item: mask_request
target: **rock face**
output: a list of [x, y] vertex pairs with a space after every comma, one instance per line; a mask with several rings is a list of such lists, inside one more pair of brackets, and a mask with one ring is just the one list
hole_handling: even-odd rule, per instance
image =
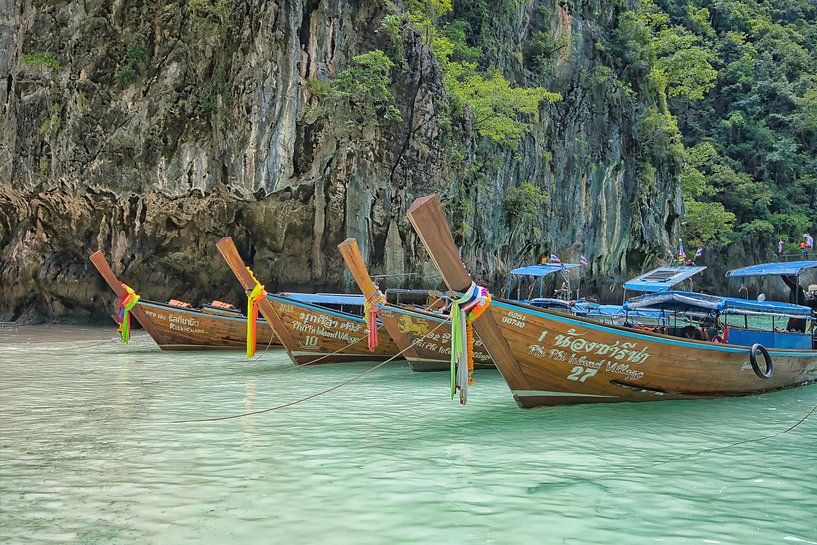
[[[554, 57], [552, 70], [543, 83], [564, 100], [541, 108], [532, 130], [516, 151], [493, 145], [478, 136], [467, 115], [452, 119], [445, 97], [442, 74], [420, 32], [405, 28], [399, 38], [402, 57], [390, 74], [401, 121], [371, 126], [360, 124], [343, 104], [327, 112], [320, 88], [350, 66], [353, 56], [375, 49], [395, 49], [380, 28], [387, 9], [384, 3], [331, 0], [141, 2], [136, 0], [53, 2], [0, 3], [0, 277], [0, 320], [96, 320], [110, 313], [112, 297], [86, 258], [102, 248], [117, 273], [145, 298], [163, 300], [172, 296], [199, 303], [215, 297], [239, 300], [242, 293], [213, 246], [218, 237], [231, 235], [268, 289], [339, 289], [350, 285], [335, 245], [347, 237], [356, 237], [374, 272], [399, 275], [402, 285], [430, 286], [431, 267], [404, 214], [415, 197], [438, 191], [451, 211], [465, 263], [488, 283], [499, 284], [509, 268], [553, 250], [565, 259], [591, 258], [588, 286], [607, 287], [665, 255], [682, 209], [677, 165], [649, 164], [634, 137], [636, 117], [655, 97], [643, 96], [629, 101], [600, 74], [596, 45], [615, 25], [618, 12], [614, 2], [591, 0], [576, 14], [557, 3], [519, 2], [495, 28], [505, 46], [491, 61], [521, 85], [530, 79], [521, 51], [535, 24], [570, 43]], [[536, 240], [518, 229], [502, 204], [508, 190], [526, 181], [546, 190], [550, 199], [540, 207]], [[57, 62], [24, 62], [24, 55], [46, 52]]]

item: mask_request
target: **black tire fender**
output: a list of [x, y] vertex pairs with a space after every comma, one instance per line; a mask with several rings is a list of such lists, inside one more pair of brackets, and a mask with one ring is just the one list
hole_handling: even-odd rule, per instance
[[[774, 369], [772, 359], [767, 349], [763, 345], [756, 343], [751, 346], [749, 357], [750, 357], [750, 362], [755, 373], [758, 377], [765, 380], [772, 377]], [[761, 370], [757, 360], [757, 354], [758, 350], [763, 356], [765, 361], [765, 372]]]

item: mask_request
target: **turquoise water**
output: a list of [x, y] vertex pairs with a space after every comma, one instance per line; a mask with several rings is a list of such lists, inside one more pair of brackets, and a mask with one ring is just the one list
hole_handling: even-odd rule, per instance
[[817, 401], [817, 386], [742, 399], [567, 407], [524, 411], [517, 408], [497, 371], [478, 372], [467, 407], [448, 400], [446, 375], [410, 373], [402, 363], [388, 366], [331, 393], [279, 411], [219, 422], [172, 424], [166, 421], [223, 416], [279, 405], [333, 386], [370, 368], [366, 363], [294, 369], [282, 351], [269, 351], [256, 363], [246, 363], [240, 353], [172, 353], [160, 351], [142, 334], [126, 347], [111, 341], [56, 342], [49, 344], [4, 343], [0, 368], [0, 539], [1, 543], [160, 544], [356, 544], [654, 544], [817, 544], [817, 413], [787, 434], [713, 451], [699, 451], [781, 432], [802, 418]]

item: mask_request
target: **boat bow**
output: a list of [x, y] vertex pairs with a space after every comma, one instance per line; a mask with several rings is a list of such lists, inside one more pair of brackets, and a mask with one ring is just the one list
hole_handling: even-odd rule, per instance
[[[459, 256], [438, 195], [435, 194], [419, 198], [411, 205], [407, 215], [444, 280], [449, 289], [462, 293], [470, 288], [472, 281]], [[474, 321], [474, 328], [506, 381], [512, 388], [529, 389], [528, 381], [514, 357], [494, 317], [491, 306]]]

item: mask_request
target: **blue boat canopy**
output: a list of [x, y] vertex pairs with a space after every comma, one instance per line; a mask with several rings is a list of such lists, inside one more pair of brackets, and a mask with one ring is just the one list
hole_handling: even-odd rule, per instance
[[675, 285], [693, 276], [706, 269], [706, 266], [679, 266], [677, 267], [660, 267], [628, 281], [624, 285], [624, 289], [628, 290], [649, 292], [664, 291], [670, 290]]
[[703, 310], [712, 311], [724, 314], [771, 314], [800, 317], [812, 317], [812, 310], [808, 307], [786, 303], [765, 301], [761, 302], [743, 299], [680, 291], [667, 291], [658, 293], [645, 294], [628, 300], [624, 305], [625, 310], [648, 309], [658, 309], [670, 311], [699, 311]]
[[527, 265], [511, 270], [511, 275], [516, 276], [523, 276], [544, 277], [557, 272], [576, 268], [581, 266], [580, 264], [562, 263], [548, 263], [546, 264], [539, 264]]
[[303, 293], [283, 292], [281, 295], [299, 302], [321, 305], [322, 304], [347, 305], [356, 305], [361, 306], [365, 303], [363, 295], [333, 294], [320, 293], [316, 294]]
[[755, 265], [728, 271], [725, 276], [730, 277], [769, 276], [771, 275], [792, 276], [799, 276], [805, 270], [810, 268], [817, 267], [817, 261], [794, 261], [792, 262], [777, 262]]
[[622, 317], [626, 314], [633, 316], [656, 318], [659, 319], [665, 317], [665, 311], [654, 309], [632, 309], [628, 311], [624, 306], [618, 305], [603, 305], [584, 303], [582, 307], [586, 316], [617, 317]]

